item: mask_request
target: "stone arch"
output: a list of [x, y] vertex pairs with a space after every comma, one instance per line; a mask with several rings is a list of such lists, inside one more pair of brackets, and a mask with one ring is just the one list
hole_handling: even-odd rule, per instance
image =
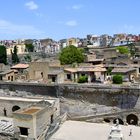
[[136, 78], [136, 74], [131, 74], [130, 77], [131, 80], [134, 80]]
[[137, 116], [133, 114], [129, 114], [126, 119], [127, 123], [133, 125], [138, 125], [138, 117]]
[[20, 107], [16, 105], [12, 107], [12, 111], [14, 112], [20, 109]]
[[109, 123], [111, 122], [110, 119], [106, 118], [104, 118], [104, 122]]
[[119, 118], [115, 118], [113, 121], [114, 124], [116, 124], [116, 120], [118, 119], [119, 120], [119, 124], [124, 125], [124, 124], [123, 120]]

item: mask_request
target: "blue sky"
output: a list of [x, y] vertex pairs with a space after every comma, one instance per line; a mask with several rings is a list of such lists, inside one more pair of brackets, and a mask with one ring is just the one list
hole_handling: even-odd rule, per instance
[[140, 21], [139, 12], [140, 0], [2, 0], [0, 6], [0, 39], [8, 39], [31, 38], [52, 38], [56, 40], [73, 37], [86, 37], [87, 34], [98, 34], [96, 35], [106, 34], [125, 33], [140, 34]]

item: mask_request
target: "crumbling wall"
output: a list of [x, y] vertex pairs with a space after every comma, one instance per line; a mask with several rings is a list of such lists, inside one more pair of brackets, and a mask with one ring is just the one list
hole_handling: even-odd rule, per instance
[[134, 108], [138, 100], [138, 98], [140, 94], [140, 89], [124, 88], [113, 87], [91, 86], [86, 86], [82, 85], [74, 86], [68, 85], [70, 86], [60, 86], [59, 89], [59, 96], [61, 96], [68, 99], [68, 98], [71, 99], [77, 100], [88, 101], [89, 103], [102, 105], [111, 106], [117, 107], [123, 109], [130, 109]]
[[82, 84], [72, 85], [66, 84], [68, 85], [63, 84], [59, 85], [49, 85], [43, 84], [23, 83], [0, 83], [0, 88], [3, 89], [8, 89], [11, 91], [17, 91], [15, 90], [30, 92], [34, 95], [39, 95], [55, 97], [63, 97], [68, 99], [81, 100], [94, 104], [96, 104], [108, 106], [114, 106], [123, 109], [129, 109], [134, 108], [138, 100], [138, 98], [140, 94], [140, 88], [136, 87], [137, 88], [129, 87], [110, 86], [102, 85], [86, 85]]

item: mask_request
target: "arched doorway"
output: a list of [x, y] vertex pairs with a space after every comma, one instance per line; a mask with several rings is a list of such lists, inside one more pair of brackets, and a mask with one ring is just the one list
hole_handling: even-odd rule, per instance
[[104, 122], [109, 123], [111, 122], [108, 118], [104, 118]]
[[113, 120], [113, 123], [116, 124], [116, 120], [120, 121], [119, 122], [119, 124], [124, 125], [124, 122], [121, 120], [123, 119], [117, 118]]
[[132, 114], [131, 114], [129, 115], [128, 115], [126, 119], [127, 119], [127, 123], [133, 125], [137, 125], [138, 123], [138, 117], [136, 115]]
[[12, 107], [12, 111], [14, 112], [20, 109], [20, 107], [16, 105]]

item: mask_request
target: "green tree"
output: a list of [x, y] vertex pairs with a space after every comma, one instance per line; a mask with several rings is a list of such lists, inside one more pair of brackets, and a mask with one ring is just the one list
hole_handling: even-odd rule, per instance
[[135, 43], [130, 43], [132, 44], [128, 44], [128, 48], [129, 46], [131, 56], [134, 56], [136, 52], [136, 50]]
[[123, 79], [122, 75], [117, 75], [119, 74], [113, 76], [113, 83], [116, 84], [122, 84], [123, 80]]
[[32, 44], [25, 44], [26, 46], [26, 50], [29, 52], [33, 52], [34, 50], [34, 45]]
[[129, 54], [130, 52], [128, 48], [124, 46], [121, 46], [117, 47], [118, 52], [121, 54]]
[[19, 61], [19, 59], [17, 53], [17, 46], [14, 46], [14, 48], [13, 53], [11, 50], [12, 59], [12, 63], [18, 63]]
[[63, 48], [60, 54], [59, 59], [60, 60], [62, 65], [67, 64], [80, 63], [84, 61], [84, 59], [83, 50], [79, 49], [76, 47], [72, 45], [69, 46], [65, 47], [67, 48]]
[[7, 63], [7, 56], [6, 47], [2, 45], [0, 45], [0, 63], [8, 64]]

